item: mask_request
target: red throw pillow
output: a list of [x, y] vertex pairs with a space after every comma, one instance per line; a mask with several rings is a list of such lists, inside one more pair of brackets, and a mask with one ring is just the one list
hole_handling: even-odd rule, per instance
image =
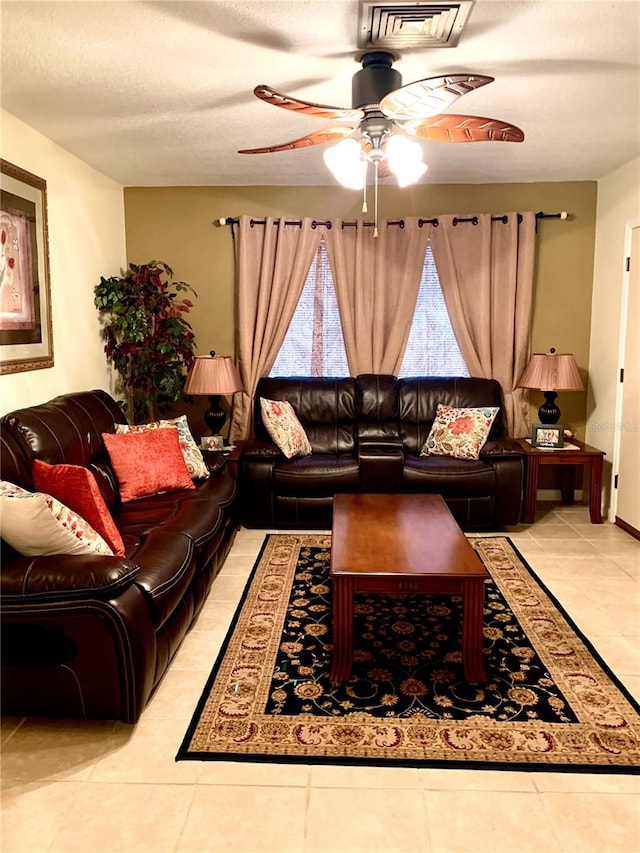
[[174, 427], [145, 432], [120, 434], [103, 433], [102, 437], [118, 482], [121, 502], [126, 502], [161, 492], [179, 489], [191, 489], [195, 488], [180, 449], [178, 430]]
[[122, 538], [115, 524], [92, 472], [83, 466], [66, 464], [51, 465], [39, 460], [34, 460], [32, 470], [33, 479], [36, 490], [51, 495], [80, 516], [107, 542], [115, 555], [121, 557], [125, 556], [125, 550]]

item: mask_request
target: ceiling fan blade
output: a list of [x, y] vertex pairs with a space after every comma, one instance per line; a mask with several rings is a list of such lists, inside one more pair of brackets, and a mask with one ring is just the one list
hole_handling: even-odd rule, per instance
[[478, 75], [461, 74], [455, 75], [438, 76], [416, 81], [391, 92], [382, 98], [380, 105], [382, 112], [391, 118], [408, 119], [423, 118], [438, 114], [450, 106], [460, 97], [493, 81], [493, 77]]
[[298, 139], [278, 145], [251, 149], [238, 150], [238, 154], [257, 154], [277, 152], [296, 149], [329, 142], [349, 136], [352, 134], [355, 128], [346, 126], [344, 127], [325, 128], [314, 132]]
[[511, 142], [524, 142], [524, 134], [521, 129], [509, 123], [499, 120], [475, 116], [448, 114], [442, 114], [419, 121], [402, 122], [401, 127], [413, 136], [432, 141], [461, 143], [466, 142], [496, 141]]
[[328, 106], [300, 100], [280, 93], [265, 85], [259, 85], [254, 89], [254, 93], [259, 99], [279, 107], [303, 114], [328, 119], [361, 120], [364, 116], [364, 112], [359, 109], [352, 109]]

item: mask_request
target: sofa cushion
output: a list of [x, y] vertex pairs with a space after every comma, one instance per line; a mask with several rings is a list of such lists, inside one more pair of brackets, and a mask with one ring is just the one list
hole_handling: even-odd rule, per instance
[[320, 454], [275, 463], [273, 473], [273, 487], [276, 494], [296, 497], [330, 495], [335, 493], [358, 491], [359, 483], [359, 470], [357, 458], [350, 454], [331, 455]]
[[154, 530], [161, 528], [167, 531], [183, 533], [191, 539], [195, 548], [196, 567], [198, 571], [205, 568], [213, 558], [225, 533], [229, 520], [228, 508], [234, 503], [236, 495], [236, 481], [229, 476], [215, 476], [200, 482], [195, 489], [160, 494], [122, 505], [114, 517], [122, 534], [127, 553], [133, 559], [145, 538]]
[[305, 432], [297, 417], [292, 405], [287, 401], [277, 401], [260, 398], [262, 419], [273, 441], [287, 459], [297, 456], [303, 456], [312, 454], [312, 449]]
[[82, 466], [63, 464], [51, 465], [40, 460], [33, 460], [33, 478], [36, 489], [50, 494], [86, 520], [108, 544], [116, 556], [125, 556], [124, 544], [102, 495], [92, 472]]
[[181, 452], [190, 475], [194, 479], [205, 479], [209, 477], [209, 471], [200, 450], [196, 444], [189, 428], [186, 415], [171, 419], [162, 419], [158, 421], [138, 425], [116, 424], [116, 434], [139, 433], [160, 429], [175, 427], [178, 432], [179, 443]]
[[18, 493], [0, 495], [0, 521], [2, 538], [18, 552], [24, 556], [39, 556], [59, 554], [100, 554], [106, 556], [113, 556], [111, 548], [89, 523], [52, 496], [45, 493], [23, 491]]
[[429, 434], [421, 450], [420, 456], [435, 455], [449, 456], [461, 459], [478, 459], [480, 451], [487, 440], [491, 426], [498, 412], [498, 407], [466, 407], [460, 408], [438, 404], [436, 415]]
[[291, 403], [313, 449], [313, 454], [339, 454], [355, 452], [355, 426], [356, 422], [355, 379], [349, 378], [290, 377], [262, 377], [258, 382], [254, 404], [255, 437], [260, 441], [270, 437], [262, 421], [259, 397], [275, 400], [286, 400]]
[[[439, 403], [457, 408], [466, 407], [502, 407], [502, 394], [500, 384], [495, 380], [475, 378], [410, 377], [398, 380], [400, 431], [405, 449], [411, 453], [419, 454], [429, 434]], [[504, 429], [501, 408], [494, 420], [489, 435], [489, 439], [497, 439], [503, 435]]]
[[403, 489], [409, 492], [439, 493], [444, 497], [462, 497], [466, 498], [494, 494], [496, 486], [496, 477], [494, 468], [490, 463], [480, 460], [465, 460], [444, 456], [431, 456], [423, 457], [406, 453], [402, 477]]
[[222, 517], [224, 507], [231, 503], [235, 495], [235, 481], [228, 477], [213, 477], [193, 490], [175, 491], [142, 498], [125, 504], [113, 515], [127, 545], [127, 552], [130, 557], [128, 536], [139, 540], [158, 527], [183, 532], [193, 540], [197, 548], [215, 533]]
[[180, 449], [177, 429], [174, 427], [139, 433], [121, 434], [103, 434], [103, 439], [118, 481], [120, 492], [120, 498], [123, 503], [160, 492], [195, 488]]

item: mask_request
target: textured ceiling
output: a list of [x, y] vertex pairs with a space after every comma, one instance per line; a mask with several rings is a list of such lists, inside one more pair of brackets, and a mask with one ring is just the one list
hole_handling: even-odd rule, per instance
[[[324, 127], [323, 120], [295, 114], [256, 100], [251, 91], [262, 82], [286, 94], [314, 102], [350, 107], [352, 75], [357, 71], [358, 0], [240, 0], [136, 2], [132, 0], [49, 2], [5, 0], [1, 3], [1, 107], [125, 186], [212, 185], [331, 185], [334, 181], [323, 164], [321, 146], [274, 154], [241, 156], [236, 149], [282, 143]], [[395, 64], [406, 82], [445, 73], [464, 72], [494, 76], [496, 81], [459, 99], [453, 111], [501, 119], [523, 128], [525, 143], [423, 144], [430, 168], [422, 183], [484, 183], [596, 179], [636, 157], [640, 150], [640, 2], [636, 0], [476, 0], [457, 48], [407, 49]]]

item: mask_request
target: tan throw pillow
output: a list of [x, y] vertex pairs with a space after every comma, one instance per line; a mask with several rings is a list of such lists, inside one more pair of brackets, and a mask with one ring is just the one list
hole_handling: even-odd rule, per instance
[[477, 460], [481, 449], [487, 440], [491, 427], [499, 410], [498, 407], [459, 408], [438, 403], [436, 416], [428, 437], [420, 452], [420, 456], [436, 455], [451, 456], [456, 458]]
[[264, 424], [274, 442], [286, 458], [309, 455], [313, 452], [305, 432], [296, 415], [292, 405], [287, 401], [277, 401], [260, 398], [261, 413]]
[[2, 538], [20, 554], [30, 557], [57, 554], [99, 554], [105, 556], [113, 556], [112, 550], [98, 533], [81, 517], [52, 496], [41, 492], [32, 493], [27, 491], [15, 492], [2, 488], [0, 492], [0, 526]]
[[210, 477], [210, 472], [198, 447], [190, 431], [186, 415], [171, 419], [164, 419], [154, 422], [132, 426], [125, 424], [116, 424], [116, 434], [139, 433], [164, 428], [173, 427], [177, 428], [181, 453], [184, 458], [187, 468], [192, 479], [202, 479]]

